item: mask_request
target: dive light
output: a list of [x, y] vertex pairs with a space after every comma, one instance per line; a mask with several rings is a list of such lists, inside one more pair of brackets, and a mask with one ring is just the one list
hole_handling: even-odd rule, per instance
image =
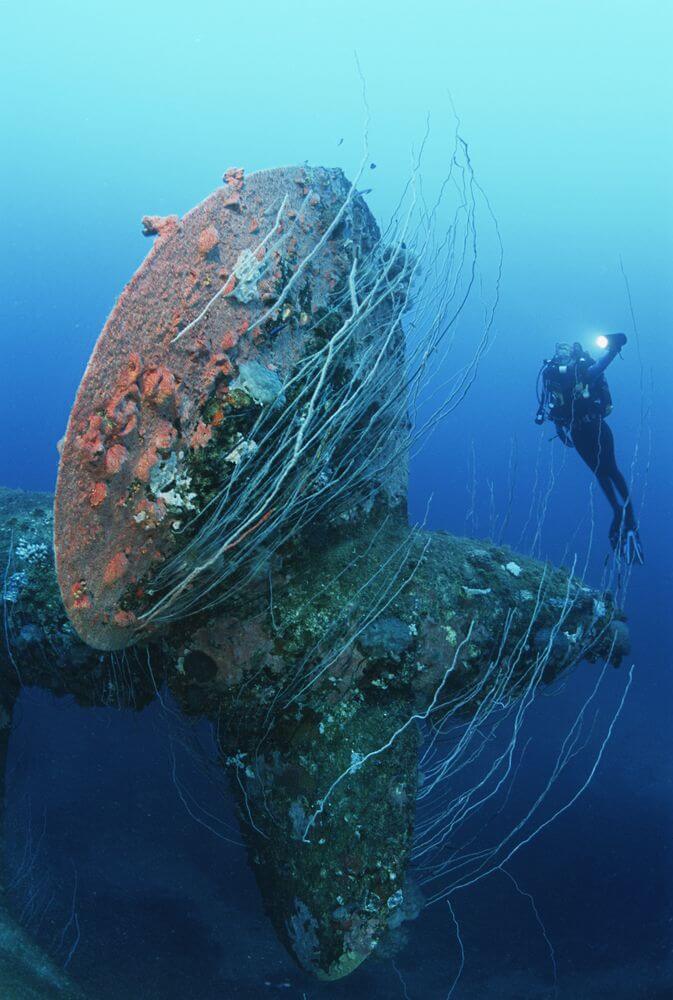
[[622, 349], [627, 342], [627, 338], [625, 334], [621, 333], [617, 333], [613, 334], [602, 334], [596, 337], [596, 346], [601, 349], [606, 349], [618, 351]]

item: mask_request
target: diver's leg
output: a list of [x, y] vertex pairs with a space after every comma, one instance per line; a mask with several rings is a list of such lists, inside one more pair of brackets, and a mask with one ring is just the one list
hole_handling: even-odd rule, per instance
[[644, 556], [627, 484], [616, 463], [613, 433], [608, 425], [601, 419], [599, 430], [599, 460], [597, 474], [600, 480], [605, 477], [616, 487], [622, 498], [619, 508], [614, 514], [609, 536], [612, 547], [627, 564], [644, 563]]
[[[643, 564], [644, 557], [633, 510], [628, 494], [628, 488], [616, 465], [614, 450], [614, 440], [610, 429], [601, 419], [575, 423], [571, 429], [572, 440], [579, 455], [595, 474], [601, 488], [613, 509], [613, 518], [609, 533], [610, 545], [627, 564], [637, 563]], [[619, 488], [624, 487], [625, 502], [618, 500], [615, 490], [615, 478]]]
[[592, 420], [573, 424], [571, 428], [572, 441], [579, 455], [595, 475], [601, 488], [612, 508], [614, 516], [621, 521], [622, 511], [622, 506], [616, 495], [609, 469], [604, 466], [601, 453], [601, 427], [602, 421]]
[[600, 474], [608, 477], [622, 498], [623, 519], [626, 528], [632, 528], [636, 526], [636, 519], [630, 497], [628, 486], [624, 477], [617, 465], [615, 452], [614, 437], [610, 427], [605, 421], [601, 419], [600, 424], [599, 446], [600, 452]]

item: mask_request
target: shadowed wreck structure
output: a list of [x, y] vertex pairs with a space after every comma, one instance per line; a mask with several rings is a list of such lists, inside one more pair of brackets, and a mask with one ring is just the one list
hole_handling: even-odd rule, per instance
[[[288, 168], [249, 175], [230, 169], [221, 188], [185, 217], [143, 220], [157, 242], [117, 303], [101, 335], [74, 404], [62, 452], [53, 516], [51, 496], [0, 491], [0, 555], [6, 568], [4, 587], [3, 723], [5, 752], [20, 685], [40, 686], [84, 704], [143, 709], [166, 687], [185, 716], [210, 719], [217, 735], [220, 766], [228, 772], [252, 866], [274, 928], [301, 967], [324, 980], [345, 977], [374, 951], [413, 909], [408, 870], [417, 847], [457, 851], [461, 826], [503, 787], [512, 769], [512, 740], [535, 693], [582, 660], [621, 663], [629, 635], [611, 596], [588, 588], [578, 575], [514, 553], [501, 545], [408, 527], [406, 506], [407, 456], [419, 433], [413, 410], [433, 354], [449, 334], [464, 297], [465, 256], [447, 268], [447, 290], [431, 298], [426, 332], [418, 346], [406, 344], [403, 325], [425, 240], [405, 222], [381, 234], [363, 199], [337, 169]], [[415, 831], [420, 756], [453, 733], [452, 751], [424, 769], [423, 781], [441, 790], [450, 776], [479, 760], [485, 733], [509, 728], [514, 734], [461, 793]], [[461, 882], [497, 860], [497, 846], [490, 854], [460, 855]], [[437, 410], [440, 416], [468, 389], [474, 368], [467, 366]], [[473, 223], [469, 173], [463, 173], [468, 235]]]

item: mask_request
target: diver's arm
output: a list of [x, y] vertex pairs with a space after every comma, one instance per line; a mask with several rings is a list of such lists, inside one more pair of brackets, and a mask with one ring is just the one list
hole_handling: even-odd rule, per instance
[[615, 347], [607, 349], [603, 357], [589, 366], [586, 370], [585, 374], [588, 382], [591, 383], [597, 380], [620, 352], [620, 348]]
[[606, 350], [604, 356], [598, 361], [591, 364], [584, 372], [586, 379], [590, 383], [599, 378], [625, 345], [627, 341], [626, 335], [621, 333], [606, 335], [602, 337], [603, 342], [606, 346]]

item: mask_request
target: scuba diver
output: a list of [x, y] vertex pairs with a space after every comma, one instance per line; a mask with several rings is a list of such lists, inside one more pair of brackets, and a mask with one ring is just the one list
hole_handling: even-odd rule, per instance
[[556, 345], [554, 358], [543, 361], [537, 380], [538, 409], [534, 422], [541, 426], [547, 418], [555, 424], [557, 435], [567, 447], [573, 447], [595, 475], [613, 510], [613, 518], [609, 533], [611, 547], [627, 564], [644, 563], [644, 557], [627, 483], [616, 462], [613, 433], [605, 420], [612, 410], [612, 400], [604, 372], [628, 340], [622, 332], [598, 337], [596, 344], [606, 352], [597, 362], [577, 343]]

